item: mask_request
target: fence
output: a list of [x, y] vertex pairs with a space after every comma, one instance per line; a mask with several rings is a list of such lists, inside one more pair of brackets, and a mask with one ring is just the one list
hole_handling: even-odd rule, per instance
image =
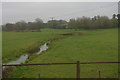
[[[76, 64], [76, 79], [79, 80], [80, 80], [80, 64], [94, 64], [107, 63], [120, 63], [120, 62], [82, 62], [78, 61], [74, 63], [47, 63], [33, 64], [5, 64], [1, 66], [29, 66], [42, 65], [59, 65], [72, 64]], [[100, 77], [100, 70], [99, 72], [99, 79]]]

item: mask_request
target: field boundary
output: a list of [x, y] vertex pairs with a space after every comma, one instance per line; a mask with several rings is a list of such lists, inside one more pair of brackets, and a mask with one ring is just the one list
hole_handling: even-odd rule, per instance
[[[2, 67], [7, 66], [31, 66], [44, 65], [59, 65], [72, 64], [76, 64], [76, 79], [79, 80], [80, 80], [80, 64], [96, 64], [109, 63], [120, 63], [120, 62], [84, 62], [76, 61], [78, 62], [70, 63], [45, 63], [31, 64], [3, 64]], [[99, 70], [98, 75], [99, 73], [99, 78], [101, 78], [101, 74]]]

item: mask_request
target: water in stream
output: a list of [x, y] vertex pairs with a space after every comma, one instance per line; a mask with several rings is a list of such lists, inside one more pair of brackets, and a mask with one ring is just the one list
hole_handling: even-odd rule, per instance
[[[28, 58], [29, 57], [28, 54], [25, 54], [23, 55], [16, 60], [17, 61], [12, 61], [6, 64], [20, 64], [25, 62]], [[49, 48], [48, 45], [48, 44], [50, 41], [46, 43], [41, 46], [40, 49], [36, 54], [38, 55], [42, 53], [42, 52], [47, 50]]]
[[41, 46], [39, 52], [35, 53], [37, 54], [41, 54], [40, 53], [47, 50], [48, 49], [48, 45], [47, 44], [49, 43], [45, 43], [45, 44]]
[[24, 54], [26, 55], [23, 55], [18, 59], [15, 61], [13, 61], [6, 64], [19, 64], [24, 63], [27, 58], [28, 58], [28, 54]]

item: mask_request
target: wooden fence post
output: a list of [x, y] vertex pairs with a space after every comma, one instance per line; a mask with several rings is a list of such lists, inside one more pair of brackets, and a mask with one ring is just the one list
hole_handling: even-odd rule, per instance
[[99, 78], [101, 78], [101, 72], [99, 70]]
[[77, 69], [76, 74], [77, 80], [80, 80], [80, 61], [77, 61]]
[[40, 72], [38, 75], [38, 78], [40, 78]]

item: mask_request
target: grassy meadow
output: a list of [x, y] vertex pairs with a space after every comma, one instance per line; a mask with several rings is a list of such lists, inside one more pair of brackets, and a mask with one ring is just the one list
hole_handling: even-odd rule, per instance
[[[61, 30], [55, 29], [44, 29], [40, 32], [3, 32], [3, 63], [5, 63], [16, 59], [22, 54], [28, 53], [29, 51], [30, 50], [40, 46], [42, 44], [47, 41], [60, 36], [59, 34], [68, 33], [75, 33], [74, 35], [68, 36], [65, 37], [58, 40], [53, 41], [49, 46], [49, 49], [38, 56], [35, 55], [32, 59], [28, 60], [27, 63], [39, 63], [58, 62], [74, 62], [78, 61], [83, 62], [102, 62], [118, 61], [118, 29], [108, 29], [88, 30], [77, 30], [77, 31], [70, 29], [72, 30], [59, 29]], [[22, 78], [22, 77], [29, 78], [38, 78], [39, 73], [42, 79], [43, 78], [75, 78], [76, 76], [76, 65], [72, 64], [74, 65], [50, 65], [44, 66], [46, 65], [38, 66], [30, 66], [18, 67], [14, 67], [14, 72], [7, 77]], [[101, 77], [104, 78], [117, 78], [118, 76], [118, 64], [82, 64], [81, 67], [81, 78], [98, 78], [98, 72], [101, 71]]]
[[72, 30], [69, 30], [65, 31], [67, 30], [62, 30], [62, 33], [60, 30], [44, 29], [42, 30], [40, 31], [42, 32], [3, 32], [3, 38], [2, 36], [3, 40], [3, 45], [2, 43], [3, 47], [2, 46], [3, 50], [3, 63], [7, 63], [7, 62], [15, 60], [19, 57], [20, 57], [20, 55], [28, 53], [34, 49], [38, 48], [39, 50], [40, 45], [41, 45], [47, 41], [53, 39], [54, 37], [58, 37], [60, 35], [57, 35], [57, 34], [69, 32]]

